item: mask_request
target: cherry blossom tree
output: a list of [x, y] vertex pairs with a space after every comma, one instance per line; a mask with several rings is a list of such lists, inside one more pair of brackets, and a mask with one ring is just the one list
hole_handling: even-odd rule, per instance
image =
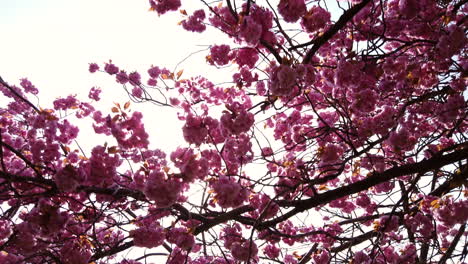
[[[100, 89], [90, 89], [88, 100], [73, 96], [56, 99], [51, 106], [39, 106], [30, 99], [40, 91], [26, 78], [17, 85], [0, 79], [0, 90], [8, 104], [0, 109], [0, 263], [110, 263], [131, 264], [154, 263], [288, 263], [465, 263], [468, 253], [466, 224], [468, 217], [468, 128], [466, 91], [468, 64], [466, 38], [468, 5], [466, 0], [352, 0], [346, 1], [258, 0], [199, 1], [199, 10], [185, 10], [180, 0], [149, 0], [149, 9], [159, 15], [182, 16], [181, 29], [203, 34], [209, 31], [219, 31], [228, 36], [231, 41], [212, 44], [206, 52], [206, 62], [226, 80], [218, 85], [202, 75], [189, 77], [161, 65], [130, 72], [117, 63], [89, 64], [90, 73], [111, 75], [129, 96], [129, 102], [100, 110]], [[142, 113], [131, 110], [135, 102], [178, 109], [185, 144], [171, 150], [161, 150], [150, 146], [152, 139], [145, 129]], [[75, 120], [89, 125], [95, 133], [107, 138], [107, 143], [83, 150], [76, 143], [83, 139]]]

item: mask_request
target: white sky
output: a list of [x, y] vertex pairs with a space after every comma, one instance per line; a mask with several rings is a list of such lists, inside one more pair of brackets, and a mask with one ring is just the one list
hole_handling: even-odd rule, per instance
[[[86, 99], [89, 89], [94, 86], [102, 87], [104, 102], [97, 104], [103, 106], [101, 110], [109, 110], [112, 102], [123, 103], [128, 100], [122, 88], [115, 82], [113, 77], [103, 73], [93, 74], [88, 73], [88, 64], [93, 61], [101, 65], [110, 59], [121, 68], [130, 72], [136, 70], [140, 72], [145, 80], [146, 71], [151, 65], [164, 66], [171, 70], [190, 53], [205, 48], [211, 44], [224, 42], [226, 37], [212, 29], [210, 34], [199, 34], [184, 31], [177, 23], [184, 18], [179, 12], [173, 12], [158, 18], [157, 13], [148, 11], [149, 5], [147, 1], [111, 0], [0, 0], [0, 76], [11, 84], [18, 84], [20, 78], [28, 77], [40, 90], [39, 98], [41, 107], [51, 107], [50, 103], [55, 97], [78, 93], [78, 99]], [[176, 111], [165, 108], [165, 110], [150, 104], [133, 105], [131, 109], [142, 111], [145, 117], [146, 128], [151, 132], [152, 145], [164, 150], [174, 149], [175, 145], [184, 144], [180, 129], [181, 125], [176, 118]], [[184, 69], [184, 77], [205, 74], [213, 69], [205, 63], [206, 52], [202, 52], [183, 63], [178, 69]], [[190, 14], [193, 10], [191, 4], [199, 8], [199, 1], [184, 1], [184, 6]], [[226, 76], [227, 80], [231, 80], [231, 76]]]

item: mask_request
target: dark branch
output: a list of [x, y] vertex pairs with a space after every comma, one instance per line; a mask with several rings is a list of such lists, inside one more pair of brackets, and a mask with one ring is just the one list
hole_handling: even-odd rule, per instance
[[335, 24], [321, 36], [309, 42], [299, 45], [292, 47], [291, 50], [307, 46], [313, 44], [312, 48], [307, 52], [303, 60], [302, 64], [308, 64], [314, 55], [319, 49], [322, 46], [326, 43], [353, 18], [356, 14], [368, 4], [372, 0], [363, 0], [362, 2], [354, 6], [343, 13], [343, 14]]

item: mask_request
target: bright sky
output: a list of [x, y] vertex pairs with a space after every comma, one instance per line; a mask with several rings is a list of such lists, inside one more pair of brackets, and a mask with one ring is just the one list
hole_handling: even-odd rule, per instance
[[[123, 103], [128, 100], [122, 88], [114, 82], [114, 78], [103, 73], [89, 74], [88, 69], [89, 62], [96, 62], [101, 65], [111, 59], [120, 67], [130, 72], [136, 70], [146, 76], [146, 71], [151, 65], [164, 66], [171, 70], [190, 53], [206, 48], [224, 36], [215, 32], [209, 35], [186, 32], [177, 23], [183, 19], [179, 11], [159, 17], [155, 12], [149, 12], [148, 1], [108, 0], [81, 0], [77, 1], [65, 0], [0, 0], [0, 75], [6, 81], [12, 84], [18, 84], [20, 78], [26, 77], [34, 83], [40, 90], [39, 98], [41, 107], [50, 107], [50, 103], [55, 97], [78, 93], [78, 98], [86, 99], [90, 87], [97, 86], [102, 88], [108, 103], [117, 102]], [[176, 119], [176, 112], [168, 109], [163, 111], [150, 104], [140, 105], [132, 105], [132, 109], [142, 111], [145, 116], [147, 130], [157, 133], [157, 137], [151, 135], [153, 145], [163, 149], [184, 143], [180, 131], [181, 124]], [[205, 62], [206, 51], [191, 57], [178, 68], [184, 69], [184, 77], [204, 74], [212, 69]], [[190, 3], [199, 5], [198, 1], [185, 1], [184, 7], [191, 14]]]

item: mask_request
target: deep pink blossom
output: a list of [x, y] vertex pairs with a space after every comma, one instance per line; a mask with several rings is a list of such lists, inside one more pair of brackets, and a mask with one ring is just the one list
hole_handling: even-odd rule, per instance
[[248, 190], [240, 184], [238, 183], [232, 178], [226, 176], [222, 176], [213, 184], [213, 188], [216, 194], [215, 197], [217, 202], [220, 206], [225, 208], [232, 207], [237, 207], [241, 205], [247, 198], [249, 194]]
[[187, 142], [199, 145], [204, 142], [206, 138], [208, 135], [208, 129], [207, 129], [205, 124], [204, 123], [203, 118], [189, 114], [186, 119], [186, 122], [183, 128], [183, 132], [184, 138]]
[[93, 100], [98, 101], [100, 100], [100, 94], [102, 91], [100, 88], [92, 87], [89, 92], [88, 97]]
[[176, 244], [179, 248], [186, 250], [189, 250], [194, 246], [195, 242], [194, 236], [188, 232], [189, 231], [184, 228], [173, 228], [168, 232], [167, 237], [168, 242]]
[[140, 85], [141, 83], [141, 75], [137, 72], [133, 72], [128, 75], [128, 80], [129, 78], [130, 83], [136, 86]]
[[149, 176], [143, 190], [147, 198], [148, 198], [154, 201], [158, 207], [168, 207], [175, 203], [180, 196], [183, 187], [182, 183], [173, 178], [166, 179], [163, 173], [159, 172], [152, 172]]
[[181, 5], [181, 4], [180, 0], [149, 0], [150, 6], [151, 4], [151, 9], [156, 11], [157, 13], [161, 15], [164, 14], [169, 11], [176, 11]]
[[89, 66], [89, 72], [92, 73], [93, 73], [99, 70], [99, 68], [98, 64], [94, 63], [90, 63]]
[[254, 115], [244, 109], [233, 106], [229, 106], [231, 112], [225, 111], [222, 116], [220, 121], [222, 126], [231, 133], [236, 135], [241, 133], [246, 132], [251, 128], [254, 123]]
[[119, 68], [111, 62], [107, 63], [106, 62], [104, 69], [108, 74], [113, 75], [118, 73], [119, 72]]
[[314, 6], [302, 17], [301, 24], [304, 29], [308, 32], [312, 33], [313, 32], [319, 31], [324, 29], [326, 25], [330, 22], [330, 13], [326, 10], [322, 8], [319, 6]]
[[283, 19], [287, 22], [291, 22], [291, 23], [295, 22], [301, 18], [306, 12], [306, 5], [304, 0], [280, 0], [280, 2], [278, 5], [278, 9], [279, 13], [283, 16]]
[[249, 17], [244, 18], [244, 22], [240, 29], [239, 35], [243, 40], [244, 41], [251, 46], [256, 46], [258, 43], [260, 39], [262, 32], [262, 25], [257, 23], [254, 19], [249, 16]]
[[241, 67], [245, 65], [246, 65], [250, 68], [254, 68], [255, 64], [258, 60], [258, 54], [256, 50], [252, 48], [241, 48], [236, 51], [235, 60], [237, 64]]
[[231, 245], [230, 250], [231, 248], [231, 253], [234, 258], [240, 261], [247, 261], [256, 257], [258, 252], [258, 249], [256, 245], [253, 241], [246, 241], [242, 242], [236, 242]]
[[21, 80], [20, 84], [26, 93], [37, 94], [39, 93], [38, 89], [26, 78], [21, 79]]
[[129, 232], [131, 237], [133, 238], [133, 242], [135, 246], [142, 247], [151, 248], [156, 247], [162, 245], [165, 239], [165, 233], [164, 228], [156, 223], [154, 223], [148, 226], [143, 226], [137, 229], [133, 230]]
[[182, 24], [183, 28], [188, 31], [197, 32], [201, 33], [201, 32], [205, 31], [206, 27], [203, 23], [203, 21], [206, 17], [205, 13], [203, 9], [199, 9], [201, 10], [196, 10], [188, 19], [183, 21]]
[[223, 66], [229, 63], [229, 62], [232, 58], [231, 54], [230, 53], [231, 50], [229, 45], [228, 45], [222, 44], [224, 45], [213, 45], [210, 49], [210, 60], [219, 66]]
[[280, 65], [273, 70], [270, 76], [269, 84], [270, 94], [278, 96], [286, 96], [291, 94], [296, 83], [297, 74], [295, 70], [289, 66], [285, 65]]

